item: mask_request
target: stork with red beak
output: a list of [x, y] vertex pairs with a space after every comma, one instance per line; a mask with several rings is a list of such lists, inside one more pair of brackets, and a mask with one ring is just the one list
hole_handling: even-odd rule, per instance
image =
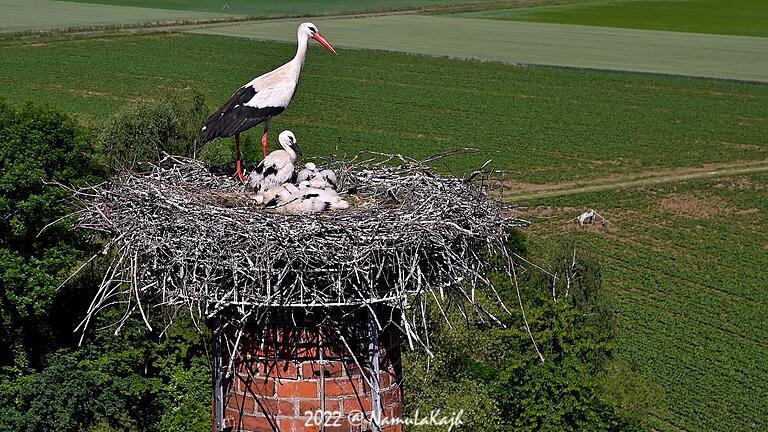
[[296, 89], [302, 67], [304, 63], [309, 37], [315, 40], [335, 55], [335, 50], [312, 23], [302, 23], [297, 30], [298, 46], [295, 57], [289, 62], [270, 72], [255, 78], [238, 89], [229, 100], [207, 119], [201, 131], [201, 141], [205, 143], [215, 138], [235, 137], [237, 166], [235, 175], [243, 182], [244, 178], [241, 168], [240, 141], [240, 133], [259, 124], [265, 124], [261, 139], [264, 158], [267, 154], [268, 133], [272, 117], [284, 111], [290, 102]]

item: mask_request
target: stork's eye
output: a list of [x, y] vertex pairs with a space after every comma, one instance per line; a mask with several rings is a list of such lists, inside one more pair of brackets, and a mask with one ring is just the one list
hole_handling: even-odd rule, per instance
[[313, 34], [317, 32], [317, 29], [313, 27], [309, 27], [310, 30]]

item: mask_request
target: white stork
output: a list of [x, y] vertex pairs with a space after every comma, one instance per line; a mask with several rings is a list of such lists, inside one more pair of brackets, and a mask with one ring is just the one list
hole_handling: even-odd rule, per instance
[[263, 192], [275, 186], [281, 185], [290, 180], [294, 172], [294, 163], [297, 157], [302, 154], [295, 136], [291, 131], [285, 130], [279, 134], [278, 141], [283, 150], [277, 150], [272, 152], [263, 159], [249, 176], [249, 185], [257, 192]]
[[284, 111], [290, 102], [296, 89], [306, 54], [308, 39], [312, 38], [321, 44], [330, 52], [336, 54], [335, 50], [312, 23], [302, 23], [297, 30], [298, 46], [295, 57], [289, 62], [270, 72], [255, 78], [238, 89], [229, 100], [207, 119], [201, 131], [201, 141], [205, 143], [215, 138], [235, 136], [237, 165], [235, 174], [244, 181], [241, 169], [240, 154], [240, 133], [259, 124], [264, 123], [264, 129], [261, 139], [264, 157], [266, 157], [268, 132], [272, 117]]

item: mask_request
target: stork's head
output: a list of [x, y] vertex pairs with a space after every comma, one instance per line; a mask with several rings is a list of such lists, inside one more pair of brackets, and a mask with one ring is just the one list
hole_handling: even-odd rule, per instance
[[311, 23], [302, 23], [299, 27], [298, 33], [307, 37], [315, 40], [323, 46], [330, 52], [335, 55], [336, 53], [335, 49], [331, 45], [323, 36], [315, 25]]
[[294, 160], [296, 156], [301, 156], [302, 152], [298, 145], [297, 140], [294, 134], [289, 130], [283, 130], [279, 135], [278, 140], [283, 149], [294, 156]]

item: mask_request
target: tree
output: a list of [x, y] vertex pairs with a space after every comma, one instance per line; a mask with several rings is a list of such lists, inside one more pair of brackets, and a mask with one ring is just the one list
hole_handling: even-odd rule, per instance
[[[539, 272], [529, 271], [519, 276], [528, 321], [537, 344], [546, 360], [541, 363], [526, 330], [519, 309], [504, 318], [505, 329], [474, 322], [451, 328], [444, 324], [442, 315], [436, 314], [431, 321], [433, 330], [430, 337], [436, 356], [430, 362], [429, 373], [426, 359], [419, 355], [407, 354], [406, 388], [407, 408], [411, 413], [417, 408], [422, 412], [439, 407], [445, 412], [464, 409], [464, 430], [525, 431], [633, 430], [639, 427], [633, 412], [627, 412], [602, 389], [603, 371], [613, 363], [612, 352], [615, 330], [610, 304], [602, 289], [599, 266], [586, 256], [574, 264], [568, 248], [562, 248], [562, 255], [554, 257], [551, 268], [562, 276], [555, 285], [555, 297], [551, 279]], [[517, 305], [517, 293], [505, 271], [489, 274], [506, 305]], [[515, 232], [508, 247], [524, 255], [527, 248], [524, 236]], [[462, 317], [455, 311], [449, 311], [454, 317], [458, 323]], [[563, 276], [568, 273], [570, 284]], [[421, 377], [413, 381], [408, 377]]]
[[48, 351], [50, 335], [57, 332], [48, 320], [56, 289], [72, 269], [74, 264], [92, 247], [82, 234], [69, 229], [67, 224], [54, 224], [43, 230], [48, 225], [65, 216], [72, 210], [67, 204], [68, 193], [51, 182], [77, 186], [101, 181], [105, 173], [93, 158], [93, 150], [85, 132], [72, 118], [50, 109], [29, 104], [16, 108], [0, 100], [0, 367], [9, 368], [19, 372], [38, 364]]
[[[0, 101], [0, 430], [110, 431], [115, 430], [164, 431], [210, 431], [210, 372], [204, 347], [205, 340], [188, 320], [178, 319], [163, 337], [147, 331], [141, 320], [129, 321], [117, 337], [108, 331], [88, 330], [83, 347], [76, 347], [77, 337], [72, 332], [94, 294], [104, 270], [99, 259], [61, 289], [56, 289], [85, 258], [94, 253], [100, 245], [81, 232], [69, 229], [71, 220], [53, 223], [73, 210], [68, 204], [69, 193], [52, 182], [76, 187], [103, 181], [107, 171], [100, 165], [89, 134], [72, 118], [47, 108], [30, 105], [15, 107]], [[194, 121], [186, 117], [195, 115], [195, 105], [173, 108], [182, 117], [175, 126], [179, 137], [190, 136]], [[93, 325], [97, 327], [107, 326], [121, 316], [122, 310], [104, 310]], [[157, 322], [155, 327], [163, 328], [165, 323]]]

